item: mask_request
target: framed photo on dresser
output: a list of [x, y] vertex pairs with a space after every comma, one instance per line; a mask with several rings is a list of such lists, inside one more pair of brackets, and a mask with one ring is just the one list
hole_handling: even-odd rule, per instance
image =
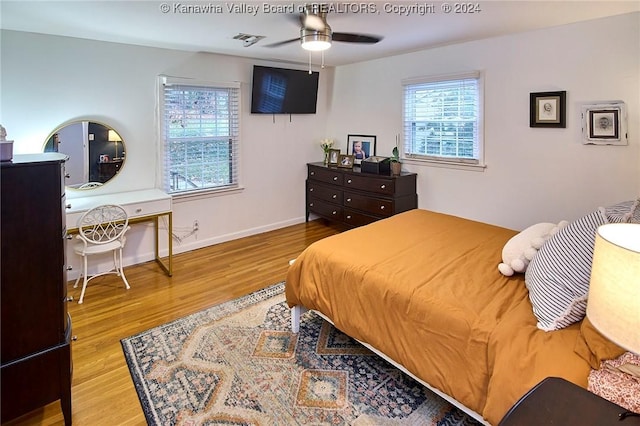
[[331, 165], [335, 166], [338, 165], [340, 153], [341, 153], [340, 149], [329, 149], [328, 158], [328, 162], [327, 164], [331, 166]]
[[361, 135], [349, 134], [347, 140], [347, 154], [354, 155], [354, 164], [360, 164], [363, 159], [376, 155], [376, 136], [372, 135]]
[[338, 167], [347, 168], [353, 168], [355, 159], [354, 160], [354, 155], [342, 154], [340, 154], [339, 157], [338, 163]]

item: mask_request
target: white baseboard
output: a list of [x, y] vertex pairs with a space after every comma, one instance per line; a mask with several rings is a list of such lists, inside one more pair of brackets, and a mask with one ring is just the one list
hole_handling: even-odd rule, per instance
[[[279, 222], [273, 223], [262, 226], [217, 236], [205, 239], [198, 239], [194, 241], [178, 243], [174, 240], [173, 247], [173, 253], [174, 255], [191, 251], [198, 249], [241, 238], [255, 235], [298, 224], [305, 221], [305, 217], [301, 217]], [[138, 252], [131, 254], [127, 254], [127, 247], [125, 247], [125, 255], [123, 259], [124, 266], [126, 267], [155, 260], [155, 253], [152, 251], [142, 253]], [[67, 276], [67, 281], [76, 280], [80, 272], [80, 268], [76, 267], [72, 270], [68, 271]], [[102, 270], [107, 269], [113, 264], [110, 262], [96, 265], [90, 265], [90, 274], [94, 270]], [[160, 248], [160, 256], [164, 257], [168, 256], [168, 248]], [[161, 243], [167, 245], [165, 241]]]

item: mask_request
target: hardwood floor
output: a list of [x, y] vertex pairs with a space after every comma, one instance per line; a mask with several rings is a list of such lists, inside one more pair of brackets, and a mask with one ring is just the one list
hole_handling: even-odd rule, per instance
[[[301, 224], [173, 256], [173, 277], [167, 277], [154, 261], [125, 268], [125, 273], [131, 286], [131, 290], [125, 290], [122, 281], [114, 275], [97, 278], [89, 283], [83, 305], [70, 302], [69, 309], [73, 325], [73, 334], [78, 338], [72, 345], [73, 370], [72, 393], [73, 424], [77, 426], [94, 425], [146, 425], [145, 419], [124, 358], [120, 343], [123, 338], [285, 280], [288, 262], [314, 241], [340, 232], [345, 229], [320, 220]], [[65, 424], [58, 401], [12, 421], [7, 425], [61, 425]], [[68, 285], [69, 293], [77, 302], [81, 288], [74, 289], [72, 281]]]

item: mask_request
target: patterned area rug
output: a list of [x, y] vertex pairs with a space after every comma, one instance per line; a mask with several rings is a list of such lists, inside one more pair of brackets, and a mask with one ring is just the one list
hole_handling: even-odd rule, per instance
[[478, 423], [341, 332], [312, 312], [303, 315], [299, 334], [290, 333], [290, 312], [284, 300], [284, 284], [280, 283], [231, 302], [225, 303], [122, 340], [122, 346], [148, 425], [471, 425]]

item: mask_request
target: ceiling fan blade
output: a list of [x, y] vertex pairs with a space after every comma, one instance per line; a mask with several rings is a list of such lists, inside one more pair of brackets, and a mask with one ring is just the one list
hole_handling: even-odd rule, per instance
[[298, 14], [288, 14], [287, 17], [288, 20], [294, 23], [298, 26], [306, 29], [320, 31], [324, 30], [327, 25], [326, 21], [320, 16], [312, 14], [308, 15], [304, 13], [300, 13]]
[[268, 48], [279, 47], [294, 42], [298, 42], [300, 41], [300, 37], [296, 37], [296, 38], [291, 39], [269, 44], [264, 45], [263, 47], [270, 47]]
[[300, 19], [301, 27], [308, 30], [320, 31], [324, 31], [328, 26], [326, 19], [327, 15], [327, 6], [323, 4], [314, 3], [305, 5], [304, 11], [301, 15]]
[[333, 41], [347, 42], [352, 43], [356, 43], [373, 44], [377, 43], [382, 40], [382, 37], [370, 35], [349, 33], [333, 32], [332, 37]]
[[315, 15], [308, 15], [305, 17], [301, 18], [302, 25], [305, 29], [309, 29], [317, 31], [323, 31], [327, 27], [327, 23], [322, 17]]

